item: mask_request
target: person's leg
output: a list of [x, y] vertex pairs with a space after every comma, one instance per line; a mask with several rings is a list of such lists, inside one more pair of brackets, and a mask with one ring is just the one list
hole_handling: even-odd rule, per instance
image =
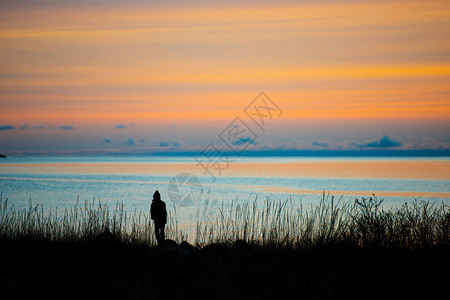
[[163, 243], [165, 240], [165, 224], [163, 224], [160, 229], [161, 229], [160, 236], [160, 237]]
[[156, 225], [158, 224], [154, 224], [155, 226], [155, 234], [158, 245], [161, 243], [160, 230], [159, 226]]

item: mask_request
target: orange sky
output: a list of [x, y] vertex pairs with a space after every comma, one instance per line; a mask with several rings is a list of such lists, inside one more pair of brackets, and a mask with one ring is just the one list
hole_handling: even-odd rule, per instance
[[[290, 1], [283, 3], [266, 1], [262, 4], [233, 2], [220, 4], [203, 1], [186, 2], [181, 5], [156, 3], [152, 4], [100, 2], [95, 5], [70, 0], [54, 1], [47, 0], [38, 5], [26, 2], [0, 4], [0, 140], [9, 151], [37, 148], [35, 142], [25, 142], [40, 134], [45, 139], [60, 135], [48, 130], [63, 126], [74, 127], [70, 134], [79, 144], [85, 140], [94, 148], [101, 148], [104, 138], [123, 140], [130, 138], [141, 140], [162, 139], [164, 135], [173, 140], [187, 134], [198, 135], [185, 128], [211, 124], [212, 129], [198, 143], [203, 144], [241, 113], [244, 107], [261, 91], [265, 91], [283, 110], [283, 141], [272, 137], [264, 143], [271, 145], [301, 140], [298, 129], [310, 120], [308, 131], [314, 132], [319, 140], [330, 140], [315, 123], [328, 124], [333, 132], [337, 122], [347, 129], [357, 122], [366, 121], [371, 124], [367, 130], [346, 135], [335, 131], [336, 144], [354, 141], [369, 141], [385, 135], [395, 135], [404, 145], [436, 148], [449, 146], [450, 111], [450, 3], [446, 1]], [[128, 132], [122, 136], [114, 130], [116, 124], [127, 124]], [[174, 133], [167, 128], [184, 127], [183, 132]], [[156, 127], [164, 132], [152, 134]], [[142, 131], [130, 131], [134, 125]], [[415, 125], [408, 130], [404, 123]], [[50, 144], [58, 144], [56, 137]]]
[[[363, 178], [378, 179], [382, 178], [397, 179], [450, 180], [450, 161], [446, 160], [375, 160], [371, 161], [363, 160], [316, 160], [312, 159], [306, 160], [293, 160], [286, 163], [262, 162], [232, 162], [226, 169], [227, 176], [240, 177], [310, 178]], [[20, 174], [24, 172], [41, 172], [66, 173], [82, 173], [88, 169], [91, 174], [122, 174], [126, 172], [136, 174], [170, 175], [176, 173], [189, 173], [194, 169], [200, 177], [205, 171], [195, 163], [146, 163], [140, 162], [131, 167], [127, 163], [51, 163], [5, 163], [0, 166], [10, 174]]]

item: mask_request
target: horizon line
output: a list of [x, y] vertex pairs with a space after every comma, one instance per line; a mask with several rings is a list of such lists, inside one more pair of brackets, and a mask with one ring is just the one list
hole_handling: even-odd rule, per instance
[[[324, 149], [310, 150], [305, 149], [303, 150], [248, 150], [238, 155], [231, 151], [221, 151], [219, 155], [225, 155], [229, 157], [450, 157], [450, 149], [366, 149], [352, 150]], [[68, 152], [41, 152], [37, 151], [21, 152], [11, 151], [11, 153], [3, 152], [7, 157], [28, 156], [160, 156], [184, 156], [189, 157], [198, 156], [202, 156], [201, 151], [196, 150], [187, 151], [189, 150], [175, 151], [173, 149], [168, 151], [157, 151], [153, 152], [149, 151], [135, 152], [126, 151], [120, 152], [114, 152], [90, 150], [83, 150]]]

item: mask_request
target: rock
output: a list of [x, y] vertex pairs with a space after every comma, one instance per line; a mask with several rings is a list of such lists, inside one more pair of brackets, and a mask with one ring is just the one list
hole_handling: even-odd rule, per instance
[[107, 227], [103, 232], [93, 239], [95, 240], [93, 241], [104, 244], [120, 242], [120, 239], [112, 233], [111, 232]]
[[179, 245], [179, 249], [180, 248], [189, 252], [190, 253], [195, 253], [199, 251], [200, 250], [186, 241], [182, 241]]
[[211, 255], [218, 256], [216, 255], [225, 256], [231, 254], [231, 249], [225, 245], [219, 244], [209, 244], [200, 249], [201, 252], [206, 254], [207, 255]]
[[178, 244], [173, 240], [169, 239], [166, 239], [163, 244], [164, 247], [169, 248], [178, 248]]
[[19, 287], [20, 286], [20, 282], [16, 278], [9, 276], [0, 276], [0, 287], [5, 288]]
[[1, 154], [0, 153], [0, 158], [6, 158], [8, 156]]

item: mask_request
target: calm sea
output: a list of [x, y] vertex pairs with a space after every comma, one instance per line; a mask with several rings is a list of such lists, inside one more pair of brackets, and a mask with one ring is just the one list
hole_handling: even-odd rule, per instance
[[148, 211], [154, 190], [158, 190], [172, 211], [176, 208], [178, 220], [183, 223], [191, 223], [208, 214], [217, 211], [219, 205], [249, 201], [280, 200], [289, 199], [294, 202], [309, 206], [319, 202], [323, 193], [347, 201], [352, 201], [356, 198], [375, 196], [384, 199], [385, 206], [396, 206], [416, 200], [422, 200], [450, 204], [450, 158], [282, 158], [278, 157], [264, 158], [233, 158], [231, 162], [209, 163], [189, 157], [110, 157], [10, 157], [0, 160], [0, 190], [2, 197], [18, 208], [27, 207], [31, 197], [33, 204], [43, 204], [45, 209], [61, 209], [73, 207], [77, 200], [81, 202], [97, 200], [114, 208], [117, 201], [122, 201], [126, 211]]

